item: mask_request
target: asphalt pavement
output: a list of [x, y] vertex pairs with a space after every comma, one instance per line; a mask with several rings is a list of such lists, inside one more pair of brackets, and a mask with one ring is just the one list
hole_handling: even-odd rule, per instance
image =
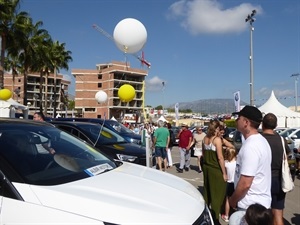
[[[183, 173], [178, 173], [176, 170], [176, 166], [178, 166], [180, 157], [179, 154], [178, 146], [174, 146], [172, 151], [173, 167], [169, 168], [166, 172], [177, 176], [189, 182], [202, 193], [203, 191], [203, 173], [198, 173], [197, 158], [192, 156], [191, 163], [191, 168], [188, 172], [184, 171]], [[291, 192], [287, 193], [285, 204], [284, 215], [284, 225], [300, 225], [300, 179], [296, 177], [295, 182], [295, 189]], [[220, 219], [221, 224], [224, 225], [228, 224]]]

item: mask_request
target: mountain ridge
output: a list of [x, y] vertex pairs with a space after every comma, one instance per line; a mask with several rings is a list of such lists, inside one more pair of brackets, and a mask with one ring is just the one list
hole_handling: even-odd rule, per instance
[[[235, 111], [235, 104], [233, 99], [222, 99], [218, 98], [216, 99], [204, 99], [188, 102], [178, 102], [179, 106], [179, 110], [187, 109], [191, 109], [193, 113], [210, 114], [230, 114]], [[243, 105], [247, 105], [248, 103], [241, 101], [240, 103], [241, 107]], [[175, 107], [175, 103], [172, 105], [168, 106], [168, 108], [173, 108]]]

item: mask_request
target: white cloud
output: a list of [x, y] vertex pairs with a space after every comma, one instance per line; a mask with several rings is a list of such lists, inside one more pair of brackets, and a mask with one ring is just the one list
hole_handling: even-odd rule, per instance
[[248, 24], [245, 21], [247, 15], [251, 13], [254, 8], [257, 12], [257, 15], [262, 14], [263, 11], [261, 6], [255, 6], [249, 3], [244, 3], [234, 7], [225, 9], [223, 8], [222, 4], [215, 0], [181, 0], [176, 2], [169, 7], [168, 18], [177, 20], [181, 20], [180, 25], [192, 34], [195, 35], [203, 33], [210, 34], [215, 34], [236, 33], [241, 32], [246, 29]]
[[163, 84], [161, 83], [165, 82], [165, 81], [156, 76], [148, 80], [146, 80], [146, 91], [157, 92], [162, 91], [163, 87]]

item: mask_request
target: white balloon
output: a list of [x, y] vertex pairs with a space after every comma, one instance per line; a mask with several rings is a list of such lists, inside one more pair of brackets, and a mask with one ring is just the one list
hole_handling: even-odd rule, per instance
[[107, 96], [106, 92], [105, 92], [101, 90], [99, 91], [95, 94], [95, 99], [96, 99], [98, 103], [102, 103], [106, 101], [107, 100]]
[[140, 51], [144, 46], [147, 40], [147, 33], [146, 29], [143, 24], [139, 21], [135, 19], [131, 18], [128, 18], [121, 20], [115, 27], [113, 35], [116, 46], [123, 52], [126, 53], [135, 53]]

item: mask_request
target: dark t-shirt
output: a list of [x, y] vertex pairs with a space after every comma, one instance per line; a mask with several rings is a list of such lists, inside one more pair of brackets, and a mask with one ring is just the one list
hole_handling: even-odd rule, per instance
[[[283, 149], [281, 137], [276, 131], [274, 134], [270, 134], [262, 133], [262, 134], [266, 139], [268, 142], [271, 148], [272, 152], [272, 163], [271, 161], [272, 176], [281, 176], [281, 171], [283, 155]], [[285, 146], [286, 152], [287, 154], [291, 151], [290, 150], [285, 140]]]

